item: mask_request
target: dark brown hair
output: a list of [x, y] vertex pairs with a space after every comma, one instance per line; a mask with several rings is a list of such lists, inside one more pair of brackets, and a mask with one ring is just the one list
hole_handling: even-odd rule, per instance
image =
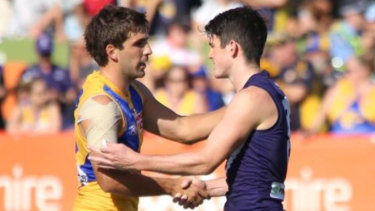
[[128, 8], [111, 5], [107, 5], [95, 16], [93, 18], [86, 28], [84, 36], [86, 43], [86, 49], [98, 64], [100, 66], [105, 66], [108, 62], [108, 57], [105, 49], [108, 44], [112, 44], [117, 48], [122, 49], [123, 48], [122, 44], [128, 39], [131, 33], [144, 32], [144, 33], [148, 32], [148, 23], [145, 17], [145, 14], [138, 12]]
[[250, 6], [246, 6], [228, 10], [219, 14], [213, 19], [205, 26], [205, 30], [209, 37], [215, 34], [219, 39], [221, 43], [221, 47], [225, 47], [232, 39], [239, 44], [243, 50], [248, 61], [255, 63], [259, 65], [263, 50], [267, 37], [267, 28], [265, 23], [261, 16], [254, 10]]

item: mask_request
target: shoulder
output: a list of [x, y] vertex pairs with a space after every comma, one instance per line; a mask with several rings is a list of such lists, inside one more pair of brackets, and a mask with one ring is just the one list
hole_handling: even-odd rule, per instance
[[109, 103], [113, 102], [112, 98], [111, 98], [108, 96], [104, 94], [100, 94], [102, 95], [97, 95], [92, 97], [92, 99], [96, 102], [100, 104], [105, 105]]
[[247, 108], [247, 110], [264, 106], [266, 106], [266, 103], [268, 103], [272, 101], [272, 99], [270, 95], [263, 89], [259, 87], [255, 86], [250, 86], [236, 93], [232, 100], [229, 104], [228, 106], [231, 107], [238, 107], [238, 106]]
[[80, 112], [84, 110], [91, 110], [95, 107], [97, 106], [104, 105], [102, 106], [112, 103], [114, 103], [113, 99], [108, 96], [105, 94], [99, 94], [95, 95], [86, 95], [80, 98], [80, 101], [78, 106], [77, 109]]
[[41, 71], [41, 69], [39, 65], [38, 64], [34, 64], [32, 65], [25, 70], [25, 72], [30, 72], [37, 71], [35, 72]]
[[277, 111], [276, 105], [274, 101], [268, 92], [262, 88], [255, 86], [250, 86], [240, 91], [236, 94], [231, 102], [228, 107], [228, 110], [235, 110], [234, 113], [237, 110], [253, 118], [263, 119]]
[[[118, 105], [113, 99], [108, 96], [104, 95], [99, 95], [86, 99], [78, 109], [78, 113], [80, 117], [78, 121], [82, 121], [86, 119], [98, 119], [101, 121], [112, 120], [116, 120], [120, 118], [121, 118], [121, 110], [118, 106]], [[102, 123], [104, 122], [99, 122]]]
[[234, 100], [236, 99], [236, 101], [250, 102], [253, 104], [262, 105], [260, 104], [266, 103], [273, 102], [272, 98], [268, 92], [264, 89], [260, 87], [256, 86], [250, 86], [238, 92], [235, 97]]
[[32, 78], [37, 77], [41, 74], [41, 70], [39, 66], [38, 65], [34, 65], [28, 68], [23, 72], [22, 79], [24, 81], [30, 81]]
[[61, 80], [64, 81], [68, 79], [69, 79], [70, 75], [69, 76], [69, 71], [67, 69], [54, 65], [53, 65], [52, 69], [52, 73], [57, 80]]
[[242, 135], [247, 136], [251, 130], [258, 129], [268, 123], [272, 120], [277, 118], [278, 111], [276, 105], [273, 100], [271, 96], [263, 89], [259, 87], [254, 86], [250, 86], [238, 92], [234, 97], [228, 106], [224, 117], [222, 121], [228, 122], [232, 125], [235, 125], [235, 130]]

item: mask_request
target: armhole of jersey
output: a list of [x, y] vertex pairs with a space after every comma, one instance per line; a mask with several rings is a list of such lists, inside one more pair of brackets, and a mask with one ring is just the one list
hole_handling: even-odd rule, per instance
[[276, 96], [272, 95], [270, 91], [266, 88], [257, 84], [252, 84], [247, 87], [253, 86], [257, 87], [265, 91], [271, 98], [272, 99], [275, 106], [276, 107], [278, 116], [276, 122], [270, 127], [266, 129], [260, 130], [255, 130], [259, 132], [264, 132], [269, 131], [276, 127], [276, 126], [280, 124], [281, 120], [282, 111], [280, 109], [277, 103], [277, 101]]
[[110, 97], [117, 106], [120, 112], [122, 119], [122, 126], [123, 126], [118, 132], [118, 137], [122, 136], [123, 133], [124, 135], [125, 130], [126, 132], [127, 124], [125, 114], [124, 115], [122, 108], [121, 110], [121, 105], [112, 97], [109, 95], [106, 96]]

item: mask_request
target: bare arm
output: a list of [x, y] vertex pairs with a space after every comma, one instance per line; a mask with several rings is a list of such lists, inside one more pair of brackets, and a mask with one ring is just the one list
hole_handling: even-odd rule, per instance
[[207, 187], [207, 191], [209, 196], [212, 197], [224, 196], [228, 191], [228, 185], [226, 181], [226, 178], [220, 178], [216, 179], [205, 181]]
[[209, 134], [224, 115], [225, 109], [226, 108], [222, 108], [216, 111], [208, 113], [202, 114], [196, 114], [189, 116], [181, 116], [177, 114], [157, 101], [153, 96], [149, 90], [142, 84], [140, 82], [136, 82], [138, 87], [142, 92], [144, 99], [144, 128], [148, 131], [166, 138], [182, 143], [187, 144], [191, 144], [203, 139], [207, 138]]
[[130, 197], [162, 195], [166, 194], [174, 196], [178, 193], [186, 192], [180, 187], [183, 181], [181, 177], [177, 179], [168, 178], [148, 177], [143, 175], [139, 172], [99, 169], [94, 163], [94, 170], [96, 174], [98, 183], [103, 190], [103, 191], [113, 193]]
[[210, 135], [204, 146], [196, 151], [172, 155], [159, 156], [143, 155], [139, 154], [124, 146], [114, 145], [110, 145], [101, 148], [100, 157], [89, 158], [96, 161], [104, 168], [128, 169], [147, 170], [170, 174], [206, 174], [212, 172], [230, 153], [241, 145], [253, 129], [267, 129], [273, 125], [277, 120], [278, 114], [276, 107], [271, 97], [265, 91], [255, 87], [252, 87], [237, 94], [228, 107], [224, 117]]
[[[99, 186], [106, 192], [127, 196], [144, 196], [168, 194], [173, 195], [180, 193], [186, 194], [189, 200], [197, 204], [203, 199], [198, 196], [197, 191], [201, 196], [206, 197], [205, 191], [197, 187], [193, 186], [186, 190], [183, 190], [181, 186], [183, 179], [155, 178], [145, 176], [137, 171], [128, 172], [130, 171], [107, 170], [98, 168], [98, 166], [93, 163], [93, 167]], [[88, 145], [97, 148], [100, 144], [101, 140], [105, 139], [109, 143], [117, 143], [117, 135], [122, 123], [117, 117], [116, 113], [113, 109], [112, 101], [108, 96], [100, 95], [93, 98], [90, 104], [84, 104], [81, 109], [85, 109], [87, 111], [78, 111], [82, 119], [79, 120], [83, 135], [87, 137]], [[99, 122], [95, 118], [101, 110], [102, 114]], [[89, 116], [91, 111], [95, 117]], [[95, 156], [95, 151], [89, 154]], [[109, 124], [108, 128], [104, 127]], [[107, 112], [112, 111], [113, 113]]]

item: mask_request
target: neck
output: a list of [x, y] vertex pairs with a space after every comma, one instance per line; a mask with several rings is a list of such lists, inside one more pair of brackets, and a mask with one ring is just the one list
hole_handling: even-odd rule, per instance
[[233, 65], [234, 68], [232, 68], [230, 77], [229, 78], [234, 86], [236, 91], [236, 92], [240, 91], [251, 76], [255, 74], [260, 72], [260, 69], [258, 65], [253, 63], [242, 62], [244, 63], [240, 64]]
[[42, 72], [47, 73], [49, 73], [51, 71], [51, 67], [52, 65], [49, 58], [41, 57], [39, 59], [39, 65], [41, 68]]
[[117, 65], [109, 64], [104, 67], [101, 67], [100, 69], [100, 73], [114, 84], [121, 90], [125, 92], [125, 90], [128, 90], [128, 88], [132, 80], [125, 76]]

